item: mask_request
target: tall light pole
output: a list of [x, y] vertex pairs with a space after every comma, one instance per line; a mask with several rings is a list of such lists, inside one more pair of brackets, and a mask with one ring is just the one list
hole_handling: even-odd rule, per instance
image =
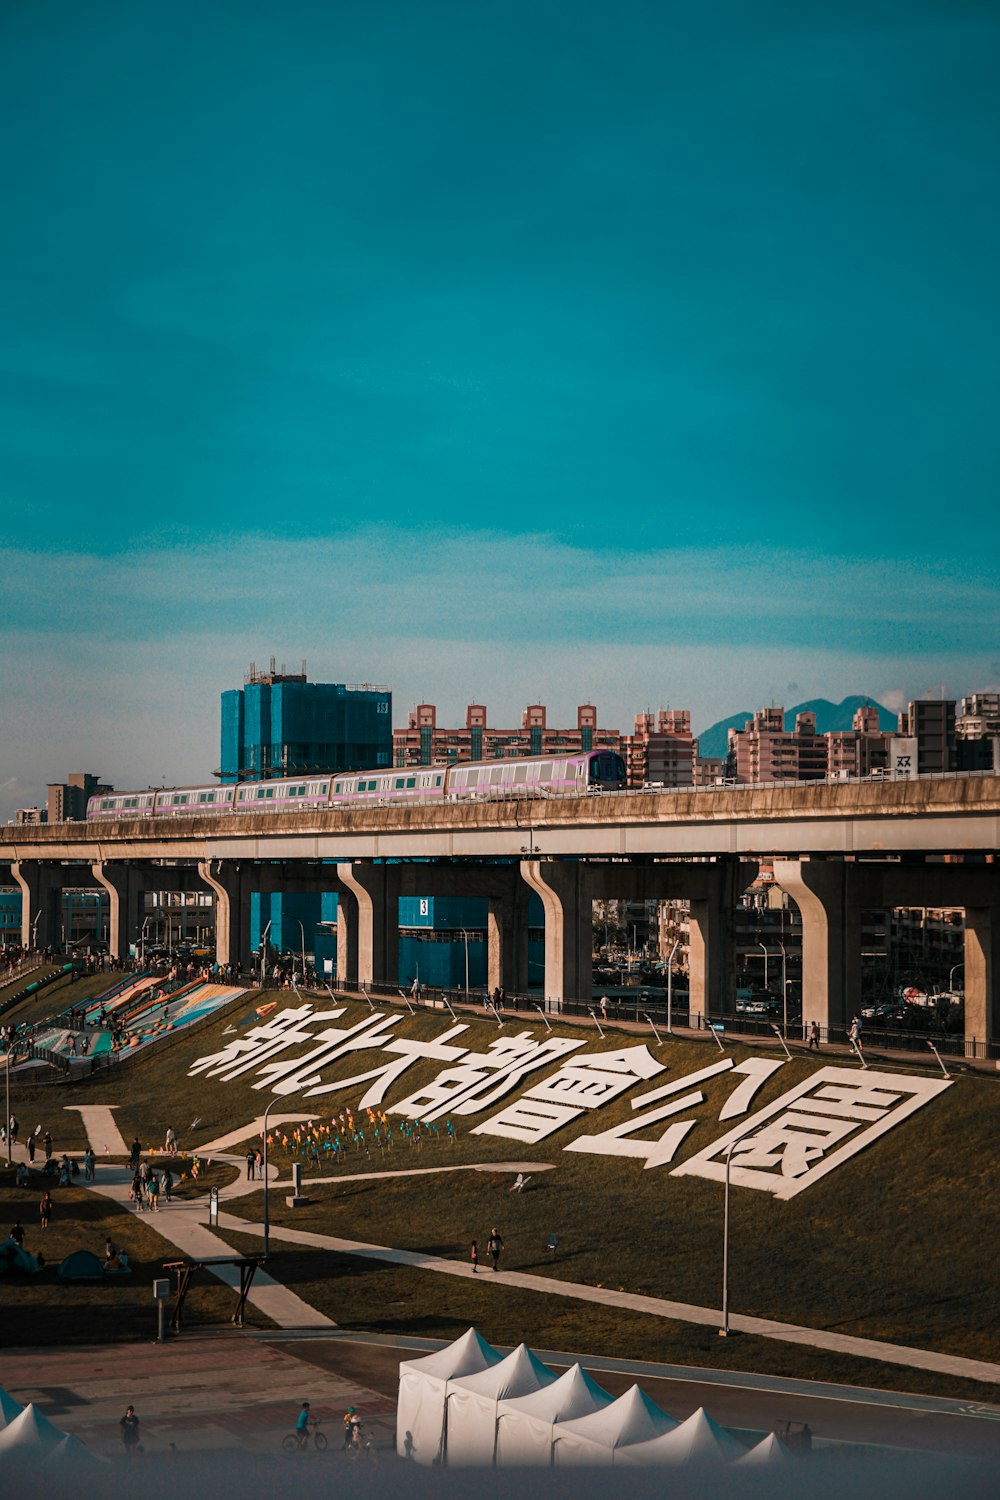
[[731, 1158], [734, 1150], [748, 1136], [742, 1136], [731, 1142], [726, 1151], [725, 1180], [723, 1262], [722, 1326], [719, 1330], [719, 1336], [728, 1337], [731, 1333], [729, 1317], [729, 1250], [730, 1228], [730, 1180]]
[[960, 969], [964, 969], [965, 965], [963, 961], [951, 967], [949, 974], [949, 993], [953, 993], [953, 988], [954, 974]]
[[12, 1117], [10, 1099], [10, 1078], [12, 1059], [12, 1042], [8, 1042], [7, 1047], [5, 1071], [6, 1090], [5, 1095], [6, 1110], [5, 1118], [7, 1153], [7, 1167], [12, 1166], [12, 1144], [10, 1123]]
[[470, 986], [469, 981], [469, 937], [468, 933], [464, 928], [460, 928], [464, 940], [465, 960], [465, 994], [466, 1000], [468, 1003]]
[[768, 988], [768, 950], [766, 946], [763, 942], [758, 941], [758, 945], [762, 950], [764, 954], [764, 984], [765, 992]]
[[300, 927], [301, 941], [302, 973], [302, 983], [305, 984], [306, 972], [306, 955], [304, 929], [304, 923], [300, 920], [297, 925]]
[[260, 987], [263, 991], [266, 975], [267, 938], [273, 919], [269, 919], [262, 934], [260, 947], [261, 955]]
[[274, 1096], [267, 1104], [264, 1114], [263, 1141], [264, 1211], [264, 1218], [263, 1227], [264, 1255], [266, 1260], [269, 1254], [269, 1234], [270, 1230], [269, 1209], [269, 1180], [268, 1157], [268, 1119], [270, 1111], [274, 1104], [284, 1102], [280, 1096]]
[[674, 940], [667, 962], [667, 1032], [672, 1033], [672, 996], [673, 962], [674, 956], [679, 946], [680, 938]]
[[787, 1003], [787, 956], [784, 942], [782, 940], [779, 944], [782, 957], [782, 995], [783, 1017], [783, 1038], [787, 1037], [788, 1016]]

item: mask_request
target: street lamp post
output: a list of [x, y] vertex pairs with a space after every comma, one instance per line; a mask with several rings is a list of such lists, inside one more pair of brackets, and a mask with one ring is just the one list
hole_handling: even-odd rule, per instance
[[465, 976], [465, 991], [466, 1003], [469, 999], [470, 984], [469, 955], [469, 934], [464, 928], [460, 928], [464, 942]]
[[764, 986], [765, 992], [768, 988], [768, 950], [766, 946], [763, 942], [758, 941], [758, 945], [762, 950], [764, 954]]
[[267, 938], [273, 919], [269, 919], [264, 929], [261, 939], [261, 950], [260, 987], [263, 991], [266, 975], [266, 964]]
[[779, 944], [782, 957], [782, 990], [783, 1038], [787, 1038], [788, 1020], [787, 993], [787, 957], [785, 945], [782, 940]]
[[300, 920], [297, 925], [300, 927], [301, 941], [302, 973], [302, 983], [305, 984], [306, 974], [306, 954], [304, 930], [304, 923]]
[[263, 1140], [263, 1159], [264, 1193], [263, 1236], [264, 1254], [265, 1260], [269, 1254], [269, 1234], [270, 1230], [269, 1209], [269, 1178], [268, 1155], [268, 1119], [270, 1111], [274, 1104], [284, 1102], [280, 1096], [276, 1096], [269, 1100], [264, 1113]]
[[965, 969], [964, 960], [951, 968], [949, 972], [949, 993], [953, 993], [954, 974], [960, 969]]
[[729, 1251], [730, 1229], [730, 1179], [731, 1159], [734, 1149], [748, 1136], [742, 1136], [731, 1142], [726, 1151], [725, 1178], [723, 1262], [722, 1326], [719, 1330], [719, 1336], [726, 1337], [731, 1336], [729, 1309]]
[[672, 1033], [672, 996], [673, 962], [674, 956], [679, 946], [680, 939], [675, 939], [667, 961], [667, 1032]]
[[7, 1155], [7, 1163], [8, 1169], [12, 1164], [12, 1144], [10, 1123], [12, 1117], [10, 1099], [10, 1078], [12, 1058], [12, 1043], [8, 1041], [7, 1046], [5, 1073], [5, 1080], [6, 1084], [5, 1097], [6, 1110], [5, 1115]]

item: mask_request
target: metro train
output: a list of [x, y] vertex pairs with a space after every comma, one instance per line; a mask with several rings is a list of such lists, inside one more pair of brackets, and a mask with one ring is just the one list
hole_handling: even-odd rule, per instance
[[151, 789], [94, 796], [88, 800], [87, 820], [133, 817], [297, 812], [320, 808], [374, 803], [380, 805], [410, 800], [484, 800], [585, 794], [621, 790], [627, 785], [624, 759], [615, 752], [600, 751], [485, 762], [458, 762], [444, 766], [318, 774], [298, 778], [200, 787]]

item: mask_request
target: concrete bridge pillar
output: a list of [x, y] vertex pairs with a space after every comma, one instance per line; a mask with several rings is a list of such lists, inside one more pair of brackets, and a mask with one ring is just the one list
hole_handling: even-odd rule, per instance
[[592, 907], [590, 871], [585, 863], [529, 860], [521, 862], [521, 873], [527, 885], [539, 895], [543, 903], [545, 919], [545, 975], [544, 988], [546, 1008], [561, 1009], [564, 999], [579, 999], [591, 1005], [593, 992], [592, 953]]
[[251, 966], [251, 893], [249, 881], [238, 863], [234, 861], [199, 861], [198, 868], [199, 877], [213, 893], [216, 954], [216, 962], [220, 965], [232, 964], [239, 969], [249, 970]]
[[817, 859], [777, 860], [774, 864], [775, 881], [797, 902], [802, 920], [802, 1031], [814, 1020], [822, 1027], [845, 1027], [861, 1001], [861, 913], [853, 864]]
[[137, 869], [126, 862], [98, 862], [91, 864], [92, 874], [100, 887], [107, 891], [109, 898], [109, 951], [115, 958], [124, 959], [129, 956], [130, 944], [136, 942], [140, 931], [144, 884]]
[[355, 863], [337, 865], [337, 877], [348, 894], [348, 900], [341, 896], [338, 907], [338, 979], [356, 979], [359, 984], [399, 984], [398, 922], [399, 871], [397, 866]]
[[757, 867], [737, 861], [721, 860], [710, 865], [699, 866], [688, 873], [690, 896], [689, 983], [689, 1009], [692, 1017], [700, 1014], [708, 1019], [731, 1009], [735, 999], [736, 975], [734, 936], [734, 912], [740, 896], [753, 877]]
[[21, 945], [26, 948], [43, 948], [50, 945], [56, 948], [60, 947], [60, 905], [62, 885], [61, 869], [45, 865], [38, 861], [11, 861], [10, 868], [12, 877], [22, 892]]
[[490, 896], [488, 904], [487, 958], [487, 983], [491, 992], [499, 986], [509, 993], [526, 994], [528, 985], [528, 914], [530, 893], [521, 879], [509, 894]]
[[994, 902], [987, 906], [965, 906], [964, 993], [965, 1037], [967, 1042], [993, 1042], [1000, 1036], [1000, 903]]

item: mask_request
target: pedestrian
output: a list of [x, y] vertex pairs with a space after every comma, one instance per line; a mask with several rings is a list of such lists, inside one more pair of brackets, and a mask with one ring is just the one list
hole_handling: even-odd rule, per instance
[[143, 1205], [144, 1185], [143, 1180], [138, 1171], [136, 1171], [133, 1176], [131, 1185], [130, 1196], [135, 1203], [137, 1212], [141, 1213], [143, 1209]]
[[172, 1200], [173, 1174], [169, 1167], [164, 1171], [163, 1178], [163, 1189], [165, 1200], [169, 1204]]
[[43, 1139], [44, 1151], [46, 1161], [51, 1160], [53, 1145], [52, 1137], [49, 1131], [46, 1131]]
[[247, 1180], [252, 1181], [255, 1176], [256, 1158], [255, 1151], [251, 1148], [246, 1155], [246, 1174]]
[[601, 1019], [605, 1021], [607, 1020], [608, 998], [606, 994], [601, 996], [600, 1005]]
[[855, 1015], [852, 1020], [849, 1031], [849, 1041], [859, 1053], [863, 1050], [863, 1044], [861, 1034], [861, 1023], [859, 1015]]
[[23, 1246], [25, 1231], [18, 1218], [9, 1232], [9, 1238], [15, 1242], [19, 1247]]
[[47, 1230], [53, 1206], [50, 1194], [46, 1189], [39, 1204], [39, 1211], [42, 1230]]
[[492, 1260], [493, 1264], [492, 1268], [495, 1273], [498, 1269], [498, 1265], [502, 1249], [504, 1248], [504, 1243], [497, 1228], [494, 1226], [491, 1230], [487, 1244], [487, 1248]]
[[158, 1200], [160, 1188], [159, 1180], [155, 1171], [151, 1171], [148, 1178], [146, 1186], [148, 1202], [152, 1212], [158, 1212]]
[[133, 1140], [130, 1150], [129, 1164], [134, 1172], [138, 1167], [141, 1155], [141, 1145], [137, 1136]]
[[131, 1460], [134, 1456], [139, 1442], [139, 1420], [135, 1412], [134, 1406], [129, 1405], [124, 1416], [120, 1421], [123, 1443], [127, 1457]]
[[19, 1128], [19, 1122], [15, 1114], [11, 1113], [9, 1121], [9, 1131], [11, 1143], [15, 1144], [17, 1143]]
[[814, 1021], [810, 1024], [809, 1032], [808, 1049], [814, 1049], [818, 1051], [820, 1044], [820, 1032], [818, 1022]]
[[263, 1157], [259, 1148], [255, 1152], [255, 1160], [256, 1174], [258, 1179], [263, 1180]]
[[177, 1149], [177, 1141], [175, 1133], [172, 1127], [168, 1126], [166, 1132], [164, 1149], [171, 1154], [175, 1154]]
[[471, 1242], [470, 1256], [472, 1273], [476, 1274], [478, 1270], [478, 1262], [479, 1258], [477, 1241], [474, 1237]]
[[27, 1149], [29, 1161], [32, 1165], [34, 1164], [36, 1149], [36, 1140], [35, 1135], [29, 1135], [27, 1145]]

